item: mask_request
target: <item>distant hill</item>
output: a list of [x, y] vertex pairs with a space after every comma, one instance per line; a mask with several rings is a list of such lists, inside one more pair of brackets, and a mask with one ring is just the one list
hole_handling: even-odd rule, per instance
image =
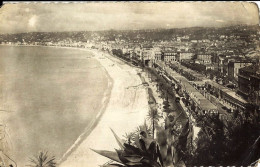
[[0, 43], [3, 42], [55, 42], [67, 40], [69, 41], [84, 42], [88, 40], [93, 40], [102, 41], [113, 40], [118, 39], [128, 41], [150, 41], [171, 40], [176, 37], [188, 35], [192, 39], [199, 39], [218, 38], [218, 36], [223, 35], [229, 36], [230, 35], [239, 35], [247, 37], [259, 31], [259, 26], [250, 26], [240, 25], [238, 26], [234, 26], [218, 28], [199, 27], [185, 28], [163, 29], [136, 30], [124, 30], [116, 31], [118, 30], [96, 31], [91, 31], [57, 32], [35, 32], [12, 34], [0, 34]]

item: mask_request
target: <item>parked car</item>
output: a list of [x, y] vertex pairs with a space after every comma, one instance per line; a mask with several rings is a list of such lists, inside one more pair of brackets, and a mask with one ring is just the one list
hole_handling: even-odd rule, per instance
[[227, 110], [228, 108], [224, 106], [222, 108], [223, 110]]
[[179, 103], [180, 102], [180, 98], [178, 97], [176, 97], [175, 102]]
[[227, 109], [228, 114], [229, 113], [232, 113], [232, 110], [231, 109]]

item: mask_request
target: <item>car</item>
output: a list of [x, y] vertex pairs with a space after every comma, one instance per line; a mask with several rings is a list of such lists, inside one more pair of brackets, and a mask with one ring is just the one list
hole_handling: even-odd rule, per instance
[[138, 63], [134, 62], [131, 63], [135, 66], [138, 66]]
[[180, 98], [178, 97], [176, 97], [175, 102], [179, 103], [180, 102]]
[[227, 110], [229, 109], [225, 106], [221, 107], [223, 110]]
[[228, 114], [229, 113], [232, 113], [232, 110], [231, 109], [227, 109]]
[[182, 96], [181, 100], [183, 103], [187, 100], [183, 97]]

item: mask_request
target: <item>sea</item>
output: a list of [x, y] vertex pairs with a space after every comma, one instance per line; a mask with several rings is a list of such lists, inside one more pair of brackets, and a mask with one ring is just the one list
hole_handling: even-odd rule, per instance
[[9, 116], [0, 123], [7, 126], [6, 136], [10, 142], [10, 156], [17, 162], [18, 166], [23, 166], [31, 164], [29, 158], [39, 155], [40, 151], [48, 152], [48, 156], [54, 156], [58, 160], [74, 143], [98, 114], [103, 105], [104, 97], [104, 93], [109, 87], [109, 78], [104, 68], [93, 56], [91, 52], [85, 51], [79, 49], [37, 46], [0, 46], [0, 113], [7, 112]]

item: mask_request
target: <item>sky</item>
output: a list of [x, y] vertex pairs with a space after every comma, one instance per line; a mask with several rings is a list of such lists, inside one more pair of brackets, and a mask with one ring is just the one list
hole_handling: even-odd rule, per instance
[[14, 4], [4, 4], [0, 10], [0, 33], [40, 32], [63, 31], [85, 31], [108, 30], [112, 29], [119, 30], [145, 29], [164, 28], [202, 27], [218, 27], [242, 24], [254, 25], [259, 24], [259, 12], [257, 7], [254, 3], [240, 2], [224, 2], [226, 3], [218, 2], [146, 2], [107, 2], [55, 3], [29, 3], [22, 2]]

